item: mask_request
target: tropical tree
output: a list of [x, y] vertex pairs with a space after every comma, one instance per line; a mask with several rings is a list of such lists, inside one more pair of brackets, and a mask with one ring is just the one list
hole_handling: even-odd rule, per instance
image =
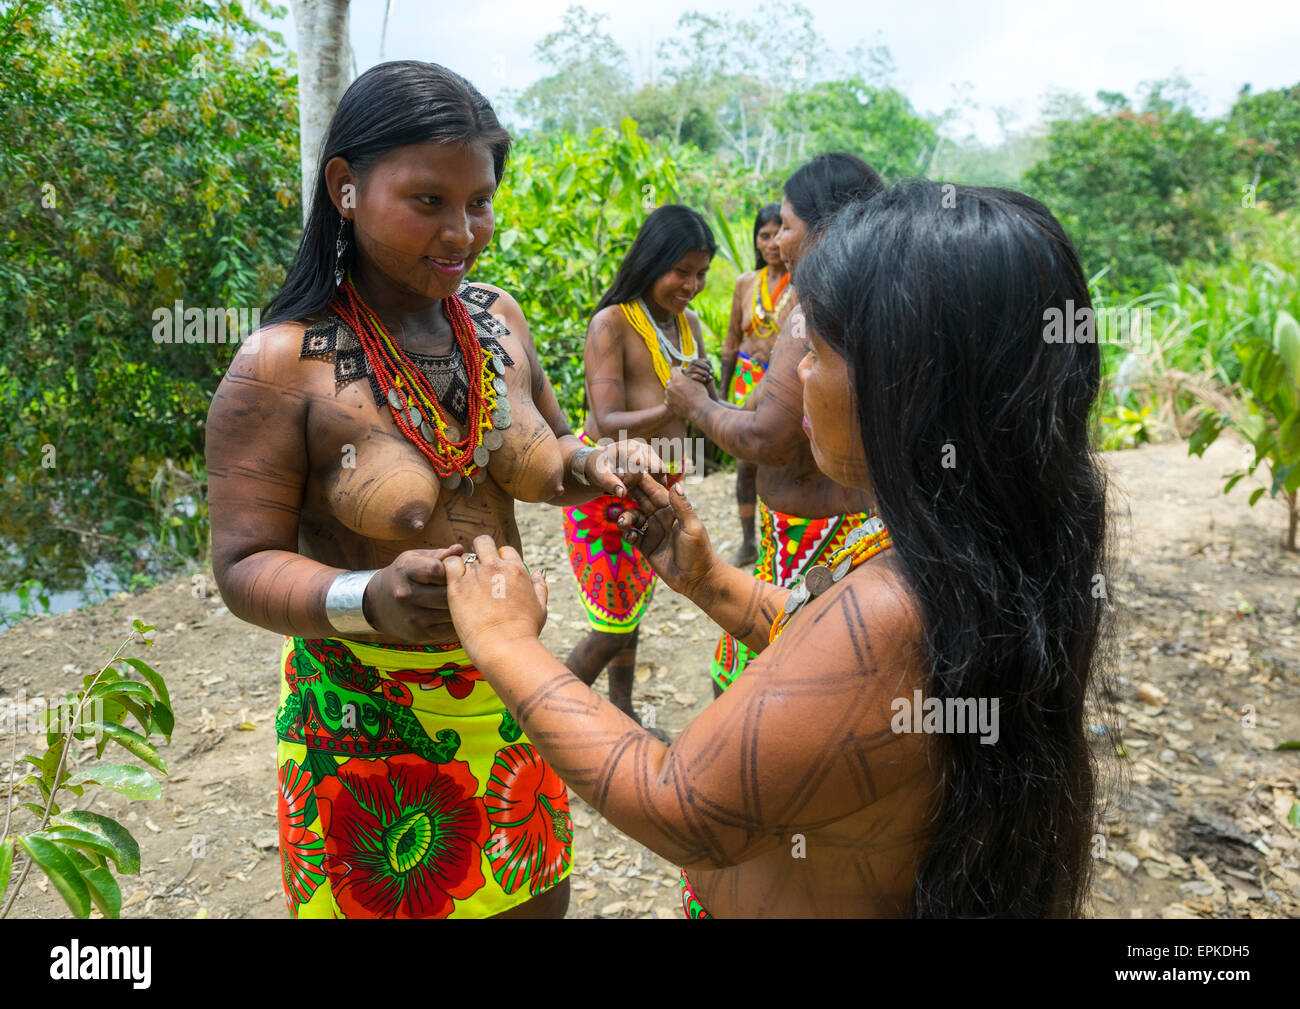
[[[301, 202], [304, 226], [308, 216], [320, 153], [334, 110], [351, 80], [352, 55], [348, 34], [349, 0], [290, 0], [297, 34], [298, 94], [301, 176]], [[385, 10], [385, 32], [388, 14]]]
[[[209, 399], [235, 348], [207, 342], [157, 342], [160, 315], [176, 323], [174, 337], [181, 339], [179, 312], [257, 308], [277, 286], [294, 245], [299, 221], [295, 91], [282, 38], [234, 4], [185, 0], [49, 0], [12, 4], [0, 11], [0, 149], [8, 197], [0, 205], [0, 449], [0, 538], [18, 549], [3, 551], [0, 584], [16, 569], [53, 587], [83, 582], [83, 566], [109, 551], [127, 568], [138, 564], [137, 548], [158, 536], [160, 525], [202, 521], [202, 425]], [[197, 490], [187, 502], [164, 502], [161, 516], [150, 503], [150, 486], [169, 458]], [[259, 12], [274, 19], [285, 11], [260, 2]]]
[[545, 36], [534, 48], [538, 57], [551, 71], [528, 88], [513, 101], [516, 111], [530, 120], [536, 130], [542, 133], [569, 132], [584, 136], [597, 126], [615, 127], [624, 114], [631, 89], [631, 80], [626, 70], [626, 54], [601, 27], [608, 15], [592, 13], [577, 5], [566, 8], [561, 29]]
[[1191, 98], [1182, 82], [1158, 82], [1147, 87], [1145, 102], [1136, 109], [1123, 94], [1099, 92], [1100, 112], [1083, 111], [1052, 121], [1046, 140], [1046, 155], [1025, 174], [1025, 189], [1045, 202], [1061, 220], [1078, 247], [1085, 269], [1092, 273], [1109, 265], [1114, 275], [1146, 288], [1164, 276], [1167, 262], [1177, 264], [1191, 258], [1213, 260], [1223, 252], [1219, 242], [1229, 225], [1229, 215], [1238, 208], [1239, 190], [1233, 190], [1235, 159], [1232, 141], [1218, 125], [1201, 119], [1191, 107]]

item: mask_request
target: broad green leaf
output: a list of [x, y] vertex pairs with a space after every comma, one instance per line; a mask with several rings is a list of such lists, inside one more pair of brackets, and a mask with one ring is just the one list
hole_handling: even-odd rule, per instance
[[1222, 428], [1226, 418], [1217, 414], [1206, 414], [1201, 420], [1198, 426], [1189, 439], [1189, 455], [1203, 456], [1205, 449], [1216, 440]]
[[101, 697], [118, 699], [124, 701], [132, 699], [145, 705], [152, 705], [155, 701], [155, 695], [148, 685], [135, 681], [123, 680], [111, 683], [99, 683], [87, 694], [87, 698], [91, 701]]
[[1294, 413], [1283, 422], [1278, 439], [1282, 462], [1289, 463], [1300, 457], [1300, 413]]
[[[133, 700], [122, 699], [122, 706], [124, 711], [129, 711], [136, 719], [142, 730], [147, 734], [153, 730], [153, 720], [149, 709]], [[102, 743], [106, 746], [107, 739]]]
[[1295, 741], [1287, 741], [1279, 744], [1276, 748], [1278, 750], [1300, 750], [1300, 740]]
[[98, 852], [107, 856], [115, 856], [116, 852], [111, 844], [97, 835], [69, 826], [53, 826], [43, 831], [35, 832], [27, 836], [44, 839], [56, 844]]
[[92, 900], [106, 918], [115, 919], [120, 918], [121, 904], [121, 894], [120, 887], [110, 871], [106, 867], [94, 863], [81, 852], [73, 850], [68, 852], [70, 858], [81, 873], [86, 883]]
[[58, 818], [58, 822], [77, 828], [100, 837], [114, 848], [117, 854], [113, 858], [119, 872], [128, 875], [138, 875], [140, 870], [140, 854], [138, 844], [130, 832], [115, 820], [107, 816], [84, 810], [70, 810]]
[[33, 775], [28, 775], [23, 780], [24, 784], [30, 783], [36, 786], [41, 792], [43, 799], [48, 801], [51, 791], [51, 786], [45, 782], [43, 778]]
[[1261, 487], [1252, 492], [1248, 500], [1248, 504], [1253, 507], [1265, 492], [1266, 488]]
[[17, 839], [19, 844], [45, 874], [62, 896], [76, 917], [85, 918], [89, 915], [90, 905], [89, 887], [68, 855], [51, 842], [34, 836], [22, 836]]
[[116, 765], [106, 764], [84, 770], [69, 779], [69, 784], [100, 784], [110, 788], [132, 799], [158, 799], [161, 795], [160, 783], [141, 768], [129, 765]]
[[154, 703], [152, 711], [152, 719], [150, 730], [161, 732], [169, 742], [174, 728], [174, 716], [169, 706], [162, 703]]
[[563, 198], [571, 185], [576, 175], [576, 167], [571, 161], [562, 170], [556, 184], [555, 194], [557, 199]]
[[148, 682], [153, 688], [159, 699], [170, 708], [172, 707], [170, 696], [163, 677], [146, 663], [137, 658], [125, 658], [121, 660], [136, 669]]
[[90, 689], [92, 683], [101, 683], [118, 681], [122, 679], [120, 672], [110, 666], [96, 673], [88, 674], [83, 677], [83, 688]]
[[150, 765], [168, 774], [165, 760], [159, 756], [155, 748], [145, 737], [122, 725], [110, 722], [91, 721], [82, 724], [86, 733], [103, 733]]

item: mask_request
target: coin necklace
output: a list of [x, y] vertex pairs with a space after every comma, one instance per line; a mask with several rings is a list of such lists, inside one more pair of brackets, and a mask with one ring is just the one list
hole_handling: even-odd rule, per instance
[[781, 614], [774, 620], [769, 633], [769, 644], [781, 634], [792, 618], [810, 599], [823, 593], [835, 583], [840, 581], [855, 567], [892, 546], [890, 535], [881, 518], [873, 516], [849, 533], [843, 545], [830, 556], [825, 563], [814, 565], [792, 591]]
[[476, 337], [474, 325], [461, 299], [453, 293], [443, 303], [470, 380], [467, 419], [470, 432], [464, 434], [444, 412], [429, 381], [396, 342], [356, 290], [349, 276], [337, 289], [330, 308], [356, 333], [380, 388], [385, 395], [397, 427], [427, 458], [445, 489], [459, 489], [464, 497], [472, 496], [474, 486], [483, 483], [491, 453], [505, 444], [502, 432], [512, 424], [503, 360], [496, 354], [487, 354]]

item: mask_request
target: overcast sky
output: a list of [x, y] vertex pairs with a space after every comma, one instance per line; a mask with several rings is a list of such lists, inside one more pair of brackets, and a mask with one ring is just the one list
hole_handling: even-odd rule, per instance
[[[1153, 0], [1096, 0], [1087, 4], [1057, 4], [1049, 0], [994, 0], [990, 2], [879, 3], [860, 0], [806, 0], [818, 32], [841, 53], [858, 43], [887, 45], [897, 67], [894, 82], [921, 112], [937, 112], [956, 104], [955, 89], [970, 84], [966, 96], [979, 107], [966, 121], [986, 143], [1000, 138], [992, 110], [1010, 107], [1018, 117], [1012, 128], [1037, 120], [1045, 93], [1056, 87], [1091, 98], [1099, 88], [1134, 95], [1139, 82], [1182, 72], [1205, 99], [1204, 110], [1215, 115], [1226, 111], [1244, 82], [1259, 91], [1300, 83], [1300, 0], [1265, 0], [1239, 5], [1195, 0], [1164, 4]], [[428, 0], [393, 0], [384, 58], [416, 58], [442, 63], [469, 78], [493, 101], [506, 89], [524, 88], [545, 71], [533, 54], [536, 42], [559, 26], [569, 0], [490, 0], [452, 5]], [[633, 71], [643, 77], [658, 43], [672, 36], [678, 16], [689, 9], [751, 16], [758, 5], [730, 0], [656, 0], [652, 3], [588, 0], [587, 9], [610, 14], [603, 28], [630, 54]], [[360, 72], [379, 61], [380, 30], [386, 0], [351, 0], [351, 36]], [[285, 40], [294, 45], [291, 18]]]

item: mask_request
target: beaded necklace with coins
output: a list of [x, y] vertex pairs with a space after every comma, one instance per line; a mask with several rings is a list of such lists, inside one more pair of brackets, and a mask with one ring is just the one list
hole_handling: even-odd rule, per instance
[[788, 290], [790, 275], [788, 270], [784, 273], [774, 289], [768, 289], [769, 267], [765, 266], [760, 272], [754, 286], [753, 310], [750, 325], [746, 332], [758, 338], [769, 338], [777, 333], [776, 317], [779, 306]]
[[381, 390], [385, 394], [396, 425], [429, 461], [445, 489], [458, 489], [468, 499], [476, 486], [484, 481], [491, 453], [504, 445], [503, 433], [512, 423], [505, 379], [505, 363], [498, 354], [488, 354], [476, 338], [475, 327], [462, 301], [454, 293], [444, 300], [444, 309], [470, 378], [467, 432], [462, 432], [444, 411], [429, 381], [391, 336], [373, 310], [362, 300], [349, 275], [337, 288], [330, 308], [356, 333]]
[[830, 556], [825, 563], [814, 565], [792, 591], [783, 611], [773, 622], [769, 634], [769, 643], [774, 642], [797, 612], [813, 597], [821, 595], [835, 583], [840, 581], [855, 567], [892, 546], [890, 535], [882, 520], [875, 515], [848, 534], [843, 545]]
[[671, 359], [683, 365], [697, 358], [698, 353], [685, 312], [679, 313], [675, 319], [682, 350], [678, 350], [665, 336], [651, 315], [643, 300], [639, 298], [635, 302], [619, 304], [623, 314], [644, 342], [652, 357], [655, 372], [661, 383], [666, 387], [671, 377]]

